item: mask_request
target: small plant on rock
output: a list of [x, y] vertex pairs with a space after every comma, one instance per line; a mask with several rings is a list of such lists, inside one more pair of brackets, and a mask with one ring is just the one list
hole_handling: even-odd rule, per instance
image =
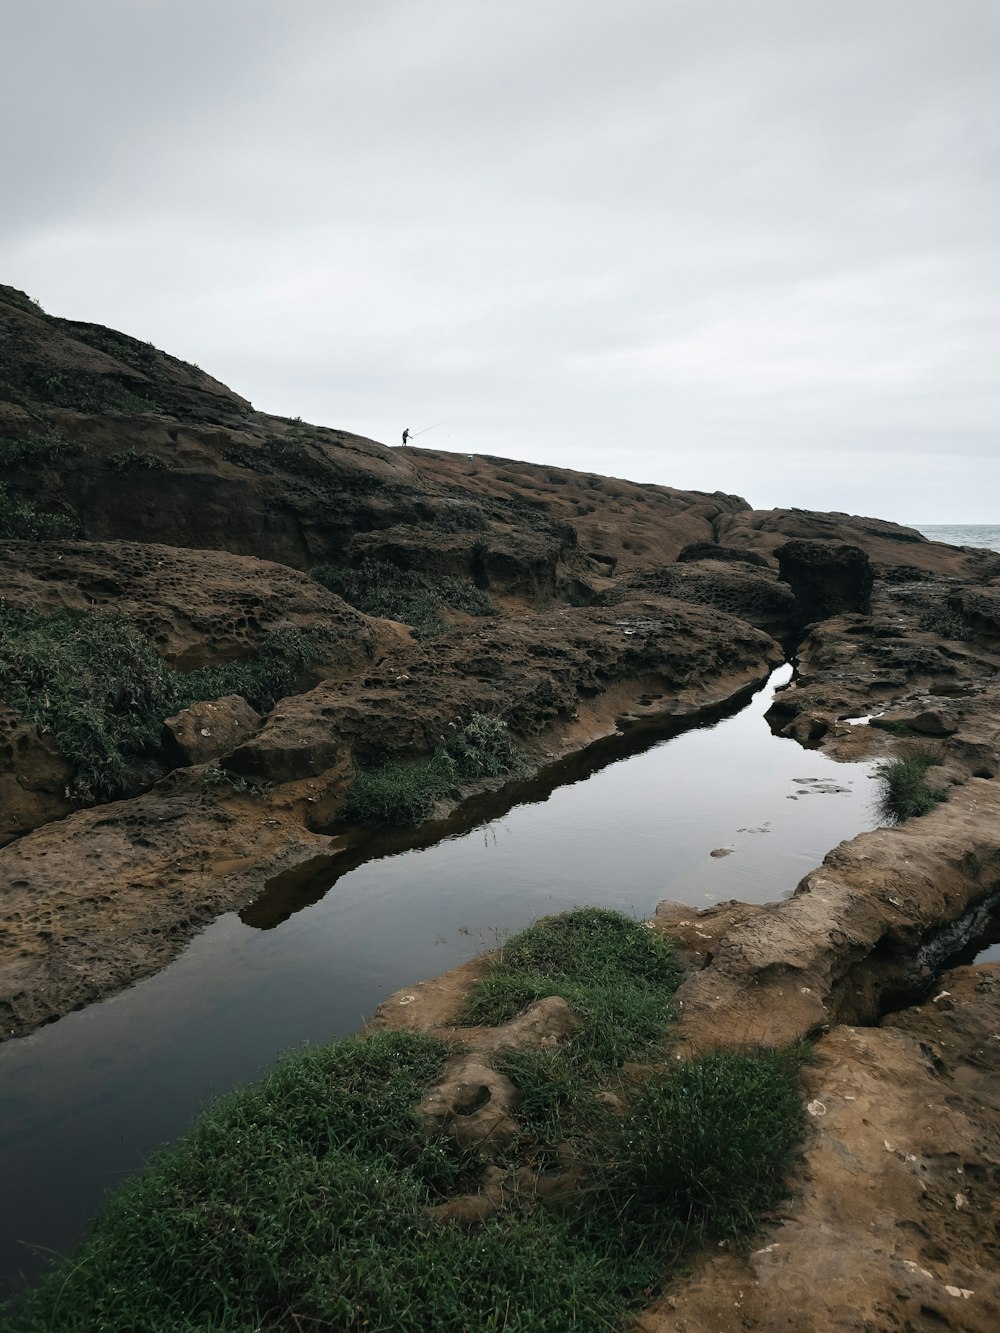
[[10, 468], [57, 462], [66, 457], [82, 453], [82, 446], [68, 441], [54, 429], [43, 432], [27, 432], [11, 437], [0, 438], [0, 467]]
[[231, 773], [218, 763], [207, 765], [202, 774], [202, 784], [210, 788], [225, 788], [234, 793], [261, 796], [270, 790], [271, 784], [264, 781], [257, 781], [238, 774]]
[[17, 499], [10, 494], [6, 486], [0, 483], [0, 539], [33, 540], [55, 540], [77, 536], [80, 530], [78, 521], [66, 515], [40, 512], [29, 501]]
[[490, 598], [469, 579], [448, 575], [435, 575], [413, 570], [402, 570], [386, 562], [368, 559], [355, 568], [339, 568], [328, 565], [317, 566], [312, 572], [312, 577], [365, 614], [397, 620], [413, 626], [418, 638], [433, 637], [448, 629], [441, 610], [448, 608], [479, 616], [494, 614], [496, 609]]
[[493, 716], [477, 713], [448, 739], [440, 744], [431, 757], [409, 763], [390, 761], [379, 767], [357, 770], [344, 807], [344, 817], [357, 822], [416, 823], [429, 817], [438, 801], [457, 792], [460, 784], [515, 773], [524, 767], [524, 761], [503, 720]]
[[881, 816], [891, 823], [899, 823], [909, 818], [926, 814], [947, 798], [944, 790], [930, 786], [926, 780], [926, 771], [938, 761], [933, 752], [915, 751], [906, 756], [886, 761], [879, 765], [876, 772], [883, 785], [879, 800]]

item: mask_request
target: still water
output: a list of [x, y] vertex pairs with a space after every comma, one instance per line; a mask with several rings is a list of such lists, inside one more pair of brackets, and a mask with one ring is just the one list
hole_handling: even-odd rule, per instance
[[759, 902], [781, 898], [837, 843], [875, 825], [872, 764], [840, 764], [771, 733], [763, 714], [792, 669], [784, 666], [734, 714], [662, 740], [663, 731], [628, 733], [516, 789], [513, 809], [488, 802], [432, 832], [439, 840], [418, 849], [368, 848], [369, 859], [311, 889], [260, 901], [241, 915], [226, 914], [202, 933], [170, 967], [119, 995], [0, 1048], [0, 1278], [8, 1284], [36, 1272], [49, 1254], [69, 1249], [106, 1188], [139, 1167], [158, 1146], [180, 1134], [210, 1096], [255, 1078], [288, 1046], [350, 1034], [391, 991], [456, 965], [543, 914], [591, 903], [646, 918], [664, 897], [701, 907], [734, 897]]

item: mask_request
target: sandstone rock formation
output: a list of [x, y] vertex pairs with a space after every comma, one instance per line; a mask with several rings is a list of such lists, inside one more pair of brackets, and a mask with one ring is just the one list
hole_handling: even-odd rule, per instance
[[[935, 981], [995, 914], [1000, 896], [1000, 730], [1000, 555], [933, 544], [913, 530], [872, 518], [794, 510], [754, 511], [745, 501], [496, 458], [388, 448], [371, 440], [264, 414], [203, 372], [116, 331], [47, 316], [17, 291], [0, 291], [0, 613], [120, 615], [139, 630], [171, 672], [248, 662], [278, 635], [318, 631], [314, 654], [274, 705], [258, 713], [229, 689], [172, 714], [167, 733], [137, 756], [125, 798], [86, 809], [73, 802], [70, 762], [39, 715], [6, 699], [2, 638], [0, 655], [0, 1030], [17, 1036], [163, 966], [206, 921], [356, 852], [341, 814], [355, 763], [425, 757], [451, 727], [479, 711], [504, 718], [533, 763], [547, 761], [645, 717], [693, 717], [761, 679], [790, 650], [797, 674], [769, 715], [776, 731], [842, 758], [890, 756], [928, 745], [949, 799], [928, 816], [834, 849], [786, 902], [755, 909], [736, 903], [701, 914], [664, 905], [656, 922], [678, 939], [690, 972], [681, 992], [680, 1040], [692, 1049], [730, 1041], [816, 1040], [817, 1062], [808, 1073], [813, 1129], [788, 1207], [749, 1260], [723, 1253], [700, 1261], [641, 1318], [642, 1329], [984, 1329], [1000, 1324], [993, 1195], [997, 1177], [996, 972], [964, 969]], [[362, 612], [310, 576], [323, 563], [343, 572], [376, 560], [400, 571], [464, 578], [493, 598], [492, 614], [444, 611], [455, 632], [418, 641], [407, 624]], [[490, 1043], [481, 1033], [457, 1052], [453, 1087], [427, 1112], [471, 1124], [481, 1106], [515, 1113], [490, 1071]], [[424, 986], [390, 1020], [446, 1031], [475, 966]], [[466, 1220], [496, 1205], [489, 1182]]]

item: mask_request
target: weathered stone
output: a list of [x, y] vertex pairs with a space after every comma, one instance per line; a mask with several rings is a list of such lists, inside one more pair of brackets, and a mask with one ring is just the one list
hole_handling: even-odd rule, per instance
[[204, 763], [230, 750], [254, 734], [261, 724], [262, 718], [241, 695], [231, 695], [212, 701], [197, 702], [164, 722], [165, 727], [181, 755], [183, 762], [189, 765]]
[[45, 822], [61, 818], [72, 810], [68, 787], [72, 772], [70, 765], [60, 754], [51, 736], [40, 734], [37, 730], [0, 703], [0, 847]]
[[790, 586], [795, 597], [797, 619], [803, 625], [847, 612], [868, 612], [874, 581], [874, 572], [868, 555], [860, 548], [850, 545], [835, 545], [814, 541], [795, 540], [778, 547], [779, 577]]
[[486, 1064], [476, 1055], [459, 1057], [450, 1062], [441, 1081], [430, 1091], [416, 1108], [418, 1115], [431, 1132], [448, 1132], [460, 1146], [500, 1151], [517, 1137], [519, 1128], [513, 1116], [520, 1096], [511, 1081]]

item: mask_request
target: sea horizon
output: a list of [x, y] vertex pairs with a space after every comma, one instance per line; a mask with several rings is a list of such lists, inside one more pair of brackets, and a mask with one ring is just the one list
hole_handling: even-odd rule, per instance
[[934, 524], [912, 523], [908, 525], [929, 539], [955, 546], [971, 546], [1000, 552], [1000, 523], [990, 524], [952, 524], [938, 523]]

